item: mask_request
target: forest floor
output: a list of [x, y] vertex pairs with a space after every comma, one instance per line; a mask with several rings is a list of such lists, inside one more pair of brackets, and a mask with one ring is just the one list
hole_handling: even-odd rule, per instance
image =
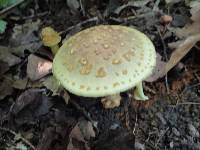
[[[0, 27], [0, 136], [0, 149], [5, 150], [19, 149], [20, 150], [90, 150], [155, 150], [153, 149], [164, 150], [172, 149], [181, 150], [200, 150], [200, 54], [200, 10], [200, 0], [191, 1], [187, 0], [121, 0], [55, 0], [45, 1], [33, 0], [27, 1], [21, 0], [15, 1], [10, 4], [0, 4], [0, 14], [1, 18]], [[104, 109], [100, 102], [100, 98], [93, 99], [80, 97], [66, 92], [60, 92], [54, 84], [51, 71], [53, 56], [48, 48], [42, 45], [40, 34], [42, 28], [50, 26], [60, 33], [63, 40], [86, 28], [101, 24], [108, 24], [123, 25], [136, 28], [147, 35], [151, 39], [155, 46], [157, 54], [157, 65], [153, 75], [144, 82], [144, 90], [150, 99], [147, 101], [137, 101], [132, 97], [133, 89], [120, 94], [122, 98], [121, 106], [113, 109]], [[38, 64], [42, 63], [45, 67], [42, 73], [38, 71]]]

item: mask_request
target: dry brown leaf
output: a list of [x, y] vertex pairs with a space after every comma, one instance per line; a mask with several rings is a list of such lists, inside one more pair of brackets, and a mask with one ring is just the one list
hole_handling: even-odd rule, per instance
[[50, 73], [51, 73], [52, 66], [52, 62], [51, 62], [47, 60], [36, 56], [32, 54], [28, 57], [27, 72], [27, 74], [29, 78], [33, 81], [40, 79], [45, 76], [49, 74]]
[[89, 147], [87, 145], [86, 141], [85, 141], [82, 133], [78, 125], [78, 123], [72, 130], [69, 136], [69, 143], [67, 147], [67, 150], [78, 150], [83, 148], [84, 149], [89, 150]]
[[152, 75], [146, 79], [144, 80], [147, 82], [151, 82], [155, 81], [160, 78], [164, 76], [164, 72], [163, 68], [165, 68], [166, 64], [166, 62], [162, 61], [161, 58], [162, 58], [159, 53], [155, 54], [157, 55], [156, 60], [156, 67], [155, 67]]
[[6, 78], [2, 79], [0, 79], [0, 100], [4, 99], [5, 97], [11, 95], [13, 91], [12, 84], [13, 83], [12, 79], [11, 79], [7, 76]]
[[36, 34], [33, 33], [36, 31], [38, 31], [41, 24], [41, 21], [38, 19], [36, 21], [30, 20], [26, 20], [22, 25], [16, 24], [14, 25], [12, 35], [9, 40], [9, 45], [11, 46], [10, 51], [15, 54], [19, 56], [24, 56], [24, 50], [26, 49], [32, 52], [34, 52], [42, 45], [39, 38]]
[[178, 38], [183, 39], [188, 37], [189, 36], [190, 36], [200, 33], [200, 22], [194, 22], [191, 24], [187, 24], [185, 27], [181, 28], [170, 28], [171, 31], [175, 33]]
[[198, 41], [200, 41], [200, 33], [192, 36], [190, 36], [180, 45], [179, 46], [172, 54], [169, 61], [167, 63], [165, 69], [165, 74], [170, 70], [185, 56]]
[[87, 144], [87, 141], [85, 140], [89, 140], [91, 137], [95, 137], [95, 132], [93, 128], [92, 123], [89, 121], [83, 120], [85, 119], [80, 119], [78, 123], [76, 125], [72, 130], [69, 136], [69, 143], [67, 147], [67, 150], [75, 150], [84, 149], [89, 150], [89, 148]]
[[61, 91], [61, 85], [60, 84], [54, 76], [50, 76], [48, 77], [43, 81], [43, 85], [48, 89], [52, 91], [54, 93], [51, 95], [55, 96], [53, 95], [59, 95]]
[[185, 56], [198, 41], [200, 41], [200, 33], [192, 36], [190, 36], [185, 40], [181, 40], [181, 42], [175, 42], [170, 46], [177, 47], [173, 52], [168, 62], [165, 62], [161, 61], [161, 57], [158, 53], [157, 56], [157, 64], [153, 74], [148, 78], [144, 81], [151, 82], [155, 81], [160, 78], [161, 78], [165, 75], [166, 75], [168, 71], [169, 71]]
[[78, 122], [79, 128], [80, 128], [83, 135], [85, 139], [89, 140], [91, 137], [95, 137], [96, 136], [92, 123], [89, 121], [87, 121], [82, 119]]
[[15, 65], [21, 62], [21, 59], [18, 57], [14, 55], [9, 52], [9, 47], [0, 46], [0, 60], [7, 63], [9, 66], [10, 67]]
[[200, 22], [200, 8], [197, 12], [193, 13], [192, 12], [191, 20], [195, 21], [196, 22]]
[[9, 66], [8, 63], [4, 62], [5, 61], [0, 60], [0, 79], [2, 75], [9, 70]]
[[26, 78], [24, 79], [18, 79], [13, 82], [13, 88], [24, 90], [26, 88], [28, 81], [28, 79]]

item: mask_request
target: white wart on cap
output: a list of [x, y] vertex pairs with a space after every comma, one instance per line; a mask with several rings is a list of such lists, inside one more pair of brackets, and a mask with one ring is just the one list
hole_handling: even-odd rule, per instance
[[91, 27], [76, 34], [67, 40], [59, 50], [54, 59], [53, 64], [53, 73], [55, 76], [66, 89], [72, 93], [80, 96], [91, 97], [101, 97], [110, 95], [122, 92], [136, 86], [140, 82], [151, 74], [156, 63], [156, 54], [155, 49], [152, 43], [147, 36], [135, 29], [129, 27], [114, 25], [101, 25], [99, 26]]

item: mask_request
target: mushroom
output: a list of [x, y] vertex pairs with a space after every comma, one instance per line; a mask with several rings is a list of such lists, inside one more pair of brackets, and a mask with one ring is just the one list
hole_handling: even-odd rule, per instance
[[41, 38], [44, 45], [45, 46], [50, 47], [51, 50], [54, 55], [56, 54], [59, 48], [58, 44], [61, 40], [61, 38], [59, 34], [54, 29], [50, 27], [46, 27], [42, 29], [41, 34]]
[[135, 87], [134, 98], [137, 100], [146, 100], [149, 98], [143, 94], [142, 81], [151, 74], [156, 63], [156, 53], [153, 45], [149, 38], [138, 30], [128, 27], [116, 25], [100, 25], [89, 28], [78, 33], [66, 40], [57, 53], [53, 61], [53, 74], [65, 89], [76, 95], [86, 97], [106, 97], [101, 100], [105, 108], [113, 108], [119, 106], [121, 97], [120, 98], [119, 93]]

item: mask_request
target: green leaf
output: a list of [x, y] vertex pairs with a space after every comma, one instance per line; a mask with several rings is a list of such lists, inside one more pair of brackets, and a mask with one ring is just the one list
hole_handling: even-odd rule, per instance
[[15, 1], [17, 0], [0, 0], [0, 8], [5, 8], [17, 2]]
[[1, 34], [5, 32], [7, 23], [6, 21], [0, 19], [0, 32]]

